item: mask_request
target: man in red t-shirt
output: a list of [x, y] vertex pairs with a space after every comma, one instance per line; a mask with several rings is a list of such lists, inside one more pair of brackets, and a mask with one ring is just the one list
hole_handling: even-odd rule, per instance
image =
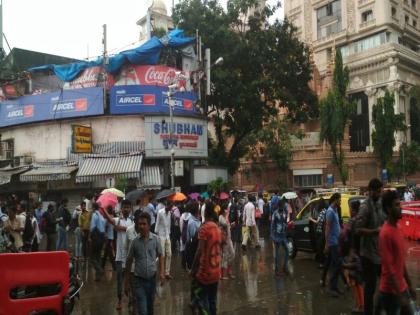
[[399, 314], [402, 307], [408, 307], [408, 298], [415, 298], [415, 291], [412, 289], [410, 280], [408, 276], [405, 264], [405, 252], [402, 235], [397, 226], [398, 219], [401, 219], [401, 208], [399, 196], [396, 191], [387, 191], [382, 198], [383, 211], [387, 214], [388, 217], [379, 234], [379, 252], [382, 264], [380, 282], [379, 307], [385, 311], [387, 315]]
[[205, 222], [201, 227], [198, 233], [199, 245], [194, 260], [191, 272], [193, 279], [191, 289], [191, 303], [194, 314], [206, 314], [215, 315], [216, 311], [218, 282], [221, 275], [220, 262], [221, 264], [221, 256], [222, 234], [218, 226], [212, 219], [215, 217], [214, 204], [208, 201], [205, 206]]

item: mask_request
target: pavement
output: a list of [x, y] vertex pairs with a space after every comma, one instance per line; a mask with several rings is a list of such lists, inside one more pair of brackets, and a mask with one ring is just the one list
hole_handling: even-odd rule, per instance
[[[313, 255], [300, 252], [294, 260], [289, 263], [290, 275], [274, 276], [273, 267], [273, 253], [271, 243], [261, 239], [261, 250], [251, 249], [244, 253], [237, 247], [233, 270], [236, 279], [219, 281], [218, 298], [218, 314], [240, 315], [272, 315], [276, 314], [287, 315], [340, 315], [351, 314], [352, 304], [351, 290], [344, 290], [344, 295], [337, 298], [329, 297], [326, 288], [321, 288], [319, 284], [320, 274], [317, 263], [313, 260]], [[76, 302], [74, 314], [79, 315], [129, 315], [126, 296], [121, 312], [115, 310], [117, 300], [116, 293], [116, 278], [111, 266], [107, 265], [104, 278], [99, 282], [93, 281], [94, 272], [89, 263], [83, 263], [80, 267], [80, 273], [85, 281], [85, 286], [82, 290], [80, 300]], [[191, 279], [181, 267], [179, 256], [173, 255], [171, 274], [175, 277], [158, 288], [155, 303], [155, 315], [173, 315], [192, 314], [189, 307], [190, 295], [190, 285]], [[407, 242], [408, 255], [407, 267], [420, 296], [420, 243]]]

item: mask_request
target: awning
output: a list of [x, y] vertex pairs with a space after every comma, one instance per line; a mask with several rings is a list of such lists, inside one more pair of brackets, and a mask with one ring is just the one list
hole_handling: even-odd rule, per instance
[[321, 169], [296, 169], [298, 170], [293, 170], [293, 174], [294, 176], [305, 175], [321, 175], [323, 174], [323, 170]]
[[140, 184], [142, 188], [149, 189], [161, 189], [162, 183], [161, 177], [160, 170], [159, 166], [155, 165], [146, 165], [142, 168], [141, 173], [141, 179]]
[[71, 173], [77, 170], [79, 168], [76, 166], [55, 166], [53, 167], [41, 167], [35, 168], [24, 174], [20, 175], [20, 181], [25, 182], [36, 182], [53, 181], [66, 180], [71, 179]]
[[84, 159], [76, 176], [76, 183], [92, 182], [110, 177], [129, 178], [140, 178], [140, 174], [143, 158], [143, 154], [136, 154], [134, 155], [91, 157]]
[[20, 174], [29, 170], [29, 166], [13, 167], [8, 166], [4, 168], [0, 168], [0, 185], [4, 185], [10, 183], [12, 175], [19, 174]]

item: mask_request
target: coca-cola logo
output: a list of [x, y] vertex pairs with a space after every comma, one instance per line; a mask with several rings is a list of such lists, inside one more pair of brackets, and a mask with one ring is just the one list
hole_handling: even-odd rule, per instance
[[94, 67], [86, 69], [78, 78], [77, 78], [68, 84], [72, 88], [80, 88], [93, 87], [97, 86], [98, 82], [98, 76], [100, 72], [100, 67]]
[[146, 72], [144, 77], [145, 81], [145, 84], [149, 84], [154, 85], [152, 84], [161, 85], [171, 85], [176, 75], [175, 70], [170, 68], [162, 69], [163, 68], [158, 69], [158, 68], [153, 66], [148, 68]]

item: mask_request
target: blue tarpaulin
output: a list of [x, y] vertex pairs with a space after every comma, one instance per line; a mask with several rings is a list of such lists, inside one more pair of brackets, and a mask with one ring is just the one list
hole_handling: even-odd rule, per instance
[[[113, 74], [118, 73], [124, 64], [134, 64], [138, 65], [145, 64], [156, 64], [159, 59], [162, 47], [178, 48], [189, 44], [195, 40], [195, 38], [185, 36], [183, 30], [175, 29], [160, 39], [155, 36], [142, 45], [136, 48], [125, 51], [113, 56], [109, 57], [109, 62], [106, 67], [106, 71]], [[102, 65], [103, 61], [103, 58], [99, 58], [95, 61], [72, 63], [73, 64], [57, 65], [46, 65], [28, 69], [29, 72], [44, 71], [53, 71], [58, 78], [63, 81], [73, 81], [84, 69]]]

